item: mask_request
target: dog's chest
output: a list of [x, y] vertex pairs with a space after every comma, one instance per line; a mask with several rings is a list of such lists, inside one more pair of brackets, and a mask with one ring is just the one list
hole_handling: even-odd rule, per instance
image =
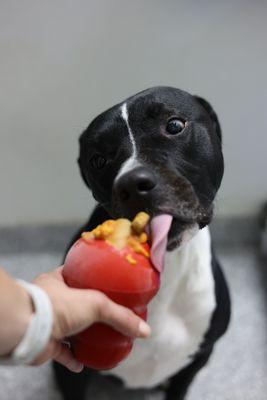
[[153, 387], [176, 373], [190, 362], [190, 357], [196, 353], [210, 324], [211, 317], [215, 307], [215, 300], [214, 283], [211, 266], [210, 238], [208, 228], [199, 231], [193, 239], [178, 250], [167, 254], [165, 268], [161, 280], [161, 287], [159, 292], [150, 304], [148, 309], [149, 315], [148, 321], [152, 329], [152, 336], [148, 339], [139, 339], [135, 341], [134, 348], [129, 356], [122, 364], [110, 371], [114, 375], [120, 377], [128, 387], [134, 388], [143, 387]]

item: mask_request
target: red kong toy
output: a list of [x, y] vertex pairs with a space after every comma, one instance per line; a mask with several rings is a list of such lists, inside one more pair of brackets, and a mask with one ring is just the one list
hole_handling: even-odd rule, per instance
[[[77, 288], [87, 288], [100, 290], [114, 301], [131, 309], [138, 315], [146, 320], [147, 314], [147, 305], [157, 292], [159, 288], [159, 273], [155, 270], [150, 261], [150, 251], [147, 241], [147, 234], [143, 231], [150, 217], [146, 213], [140, 212], [131, 223], [128, 219], [108, 220], [90, 232], [84, 232], [81, 237], [71, 248], [66, 257], [63, 272], [64, 279], [69, 286]], [[113, 368], [129, 354], [133, 345], [133, 339], [122, 334], [105, 324], [101, 323], [95, 323], [83, 332], [70, 338], [71, 345], [76, 358], [85, 365], [92, 368], [104, 370]]]

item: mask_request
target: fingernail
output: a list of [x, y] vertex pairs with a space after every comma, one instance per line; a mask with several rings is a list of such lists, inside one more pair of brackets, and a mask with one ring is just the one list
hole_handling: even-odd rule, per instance
[[151, 328], [150, 327], [145, 321], [141, 321], [139, 324], [139, 335], [142, 337], [146, 337], [150, 336], [151, 332]]
[[83, 364], [75, 360], [71, 362], [70, 366], [69, 366], [72, 371], [75, 372], [79, 373], [80, 372], [83, 370], [84, 366]]

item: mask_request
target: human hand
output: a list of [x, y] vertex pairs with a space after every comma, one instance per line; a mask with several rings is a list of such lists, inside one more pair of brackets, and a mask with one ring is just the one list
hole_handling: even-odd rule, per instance
[[122, 306], [115, 303], [102, 293], [98, 291], [89, 289], [76, 289], [68, 287], [64, 281], [62, 274], [62, 266], [52, 271], [39, 276], [32, 282], [45, 291], [50, 299], [54, 313], [54, 320], [51, 338], [44, 351], [38, 356], [32, 365], [38, 365], [43, 363], [52, 358], [74, 372], [79, 372], [83, 369], [83, 365], [78, 362], [70, 350], [68, 345], [62, 342], [66, 337], [71, 336], [87, 328], [95, 322], [104, 322], [126, 335], [134, 337], [147, 337], [150, 333], [150, 328], [142, 319], [137, 316], [130, 310]]

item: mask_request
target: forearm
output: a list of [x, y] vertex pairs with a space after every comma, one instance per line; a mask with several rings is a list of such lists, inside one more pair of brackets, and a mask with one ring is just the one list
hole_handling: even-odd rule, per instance
[[20, 341], [27, 329], [33, 309], [31, 298], [25, 289], [18, 284], [5, 271], [0, 268], [0, 292], [1, 296], [0, 309], [0, 356], [8, 355], [16, 346]]
[[[75, 289], [69, 288], [64, 281], [62, 274], [62, 266], [55, 270], [37, 277], [32, 284], [25, 285], [25, 282], [20, 285], [0, 268], [0, 364], [2, 356], [4, 362], [9, 362], [9, 358], [19, 364], [30, 364], [39, 365], [53, 358], [75, 372], [80, 372], [83, 367], [74, 357], [70, 349], [61, 342], [64, 338], [73, 335], [87, 328], [94, 323], [99, 322], [106, 323], [126, 335], [136, 337], [147, 337], [150, 333], [150, 328], [144, 321], [128, 309], [113, 302], [102, 293], [95, 290]], [[42, 326], [42, 336], [38, 334]], [[34, 312], [34, 318], [30, 319]]]

